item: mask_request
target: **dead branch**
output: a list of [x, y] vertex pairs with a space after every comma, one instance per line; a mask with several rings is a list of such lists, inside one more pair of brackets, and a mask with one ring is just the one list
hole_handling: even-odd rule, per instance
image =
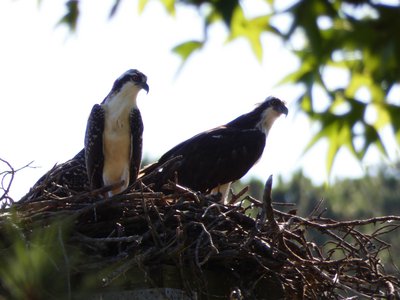
[[8, 207], [14, 203], [14, 201], [9, 194], [16, 173], [26, 168], [31, 167], [32, 162], [29, 163], [24, 166], [17, 169], [14, 169], [11, 164], [7, 161], [1, 158], [0, 157], [0, 162], [2, 163], [6, 166], [6, 170], [3, 171], [0, 169], [0, 208], [4, 208]]

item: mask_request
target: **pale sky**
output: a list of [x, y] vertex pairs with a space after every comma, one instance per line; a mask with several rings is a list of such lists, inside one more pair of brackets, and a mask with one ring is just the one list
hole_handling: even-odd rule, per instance
[[[150, 88], [150, 94], [140, 93], [138, 101], [144, 123], [144, 156], [156, 159], [174, 145], [200, 132], [225, 123], [250, 110], [271, 94], [287, 102], [290, 116], [280, 118], [271, 130], [262, 159], [245, 177], [256, 176], [265, 181], [270, 174], [287, 178], [301, 167], [317, 184], [326, 181], [325, 159], [327, 146], [321, 143], [305, 155], [301, 156], [305, 146], [319, 127], [311, 125], [301, 113], [295, 113], [294, 103], [302, 87], [286, 86], [275, 87], [281, 78], [300, 65], [279, 40], [270, 35], [263, 35], [264, 59], [262, 63], [258, 62], [245, 41], [239, 40], [225, 45], [226, 31], [222, 25], [213, 26], [209, 34], [209, 42], [205, 48], [190, 59], [179, 74], [180, 59], [170, 51], [176, 45], [186, 40], [202, 38], [203, 30], [198, 12], [187, 8], [179, 8], [175, 18], [167, 16], [162, 6], [156, 1], [151, 1], [141, 16], [137, 12], [137, 1], [123, 1], [115, 18], [108, 20], [109, 9], [114, 1], [81, 1], [81, 17], [76, 34], [69, 34], [65, 26], [54, 26], [64, 12], [64, 0], [43, 0], [40, 8], [34, 0], [2, 0], [0, 4], [0, 31], [1, 35], [0, 68], [1, 95], [0, 100], [0, 157], [18, 168], [32, 161], [35, 168], [26, 169], [16, 174], [10, 194], [16, 200], [26, 193], [36, 180], [56, 163], [61, 163], [72, 157], [82, 148], [87, 119], [93, 105], [102, 101], [111, 88], [115, 79], [128, 69], [135, 67], [147, 75]], [[360, 165], [345, 151], [340, 152], [333, 169], [333, 178], [362, 176], [363, 167], [379, 162], [383, 158], [373, 149], [368, 154], [364, 165]], [[258, 7], [249, 7], [262, 14], [263, 6], [260, 1]], [[335, 84], [342, 83], [345, 77], [335, 78]]]

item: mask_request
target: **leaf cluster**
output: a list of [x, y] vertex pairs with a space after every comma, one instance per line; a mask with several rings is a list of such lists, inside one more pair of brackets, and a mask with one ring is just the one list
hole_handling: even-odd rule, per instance
[[[284, 83], [302, 84], [305, 88], [297, 102], [302, 111], [308, 115], [311, 120], [320, 124], [320, 130], [310, 142], [306, 150], [313, 146], [322, 139], [327, 139], [329, 144], [326, 164], [329, 173], [335, 158], [340, 148], [347, 148], [358, 160], [362, 160], [370, 146], [376, 146], [382, 154], [387, 155], [387, 151], [381, 135], [382, 129], [386, 126], [391, 126], [399, 142], [399, 120], [396, 116], [400, 111], [399, 106], [388, 102], [388, 96], [398, 83], [400, 78], [400, 37], [395, 30], [399, 25], [400, 7], [390, 6], [369, 1], [300, 1], [286, 11], [294, 18], [289, 31], [282, 34], [282, 38], [290, 43], [298, 33], [302, 34], [305, 41], [304, 46], [293, 50], [301, 62], [300, 68], [283, 79]], [[328, 103], [325, 109], [319, 111], [315, 108], [322, 99], [316, 97], [316, 87], [321, 90]], [[335, 83], [334, 74], [345, 74], [349, 79], [345, 85]], [[346, 73], [333, 73], [338, 69]], [[376, 115], [371, 120], [371, 114]], [[357, 144], [357, 139], [362, 142]]]

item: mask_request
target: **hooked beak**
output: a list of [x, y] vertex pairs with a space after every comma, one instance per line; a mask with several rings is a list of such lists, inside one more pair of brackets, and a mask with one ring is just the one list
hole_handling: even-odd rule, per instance
[[276, 106], [274, 106], [274, 110], [275, 110], [280, 113], [283, 114], [285, 114], [286, 117], [288, 114], [288, 109], [282, 102], [280, 105]]
[[141, 88], [145, 90], [147, 93], [148, 95], [149, 91], [149, 86], [146, 82], [142, 82], [139, 84]]

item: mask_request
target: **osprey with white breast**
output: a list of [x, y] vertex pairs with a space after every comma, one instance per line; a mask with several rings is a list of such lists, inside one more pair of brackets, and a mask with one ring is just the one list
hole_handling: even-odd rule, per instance
[[94, 105], [90, 114], [87, 125], [85, 139], [85, 160], [89, 186], [93, 189], [115, 184], [121, 183], [123, 184], [109, 192], [109, 196], [123, 192], [128, 186], [136, 181], [141, 162], [142, 150], [142, 143], [143, 123], [136, 101], [138, 93], [142, 89], [148, 92], [149, 88], [146, 76], [138, 70], [132, 69], [122, 74], [115, 82], [110, 92], [106, 97], [101, 104]]
[[20, 199], [20, 203], [34, 201], [47, 197], [65, 197], [75, 193], [86, 192], [91, 189], [112, 183], [117, 183], [123, 180], [125, 185], [110, 194], [118, 193], [136, 180], [138, 171], [140, 167], [142, 148], [142, 137], [143, 125], [140, 113], [136, 103], [137, 94], [142, 89], [149, 91], [146, 76], [137, 70], [128, 70], [114, 82], [112, 89], [102, 103], [94, 106], [90, 115], [87, 126], [85, 140], [85, 147], [71, 159], [61, 164], [56, 165], [39, 179], [25, 196]]
[[[154, 190], [163, 190], [163, 185], [169, 180], [175, 181], [175, 172], [179, 184], [201, 192], [222, 192], [222, 200], [226, 200], [228, 190], [231, 182], [239, 179], [246, 174], [249, 170], [260, 158], [263, 152], [268, 134], [275, 120], [282, 114], [288, 115], [288, 110], [283, 101], [274, 97], [268, 97], [264, 102], [260, 104], [252, 111], [237, 118], [226, 124], [201, 133], [179, 144], [168, 151], [155, 163], [144, 168], [139, 176], [144, 179], [145, 184], [154, 183]], [[171, 159], [180, 156], [182, 157], [173, 167], [173, 171], [161, 169], [161, 166]], [[158, 168], [157, 176], [144, 177], [154, 172]]]

